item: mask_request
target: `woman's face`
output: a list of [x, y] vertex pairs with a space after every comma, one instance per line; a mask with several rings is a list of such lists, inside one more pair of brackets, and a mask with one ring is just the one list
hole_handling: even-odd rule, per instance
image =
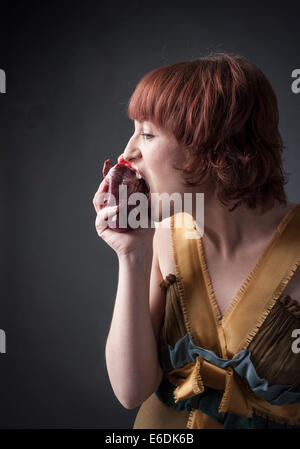
[[135, 130], [126, 147], [123, 153], [125, 159], [132, 162], [133, 166], [140, 171], [142, 175], [149, 185], [151, 193], [156, 193], [160, 194], [165, 192], [170, 195], [175, 192], [181, 193], [184, 191], [183, 184], [183, 177], [182, 172], [173, 168], [173, 164], [181, 167], [185, 160], [185, 155], [183, 150], [179, 145], [173, 134], [164, 129], [158, 128], [153, 122], [147, 121], [140, 122], [134, 121]]

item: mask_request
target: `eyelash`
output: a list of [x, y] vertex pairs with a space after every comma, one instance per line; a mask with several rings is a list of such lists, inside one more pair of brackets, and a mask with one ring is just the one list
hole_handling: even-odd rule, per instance
[[154, 137], [154, 136], [150, 134], [144, 133], [140, 134], [145, 137], [148, 136], [149, 137], [150, 135], [150, 138], [148, 139], [147, 137], [146, 140], [150, 140]]

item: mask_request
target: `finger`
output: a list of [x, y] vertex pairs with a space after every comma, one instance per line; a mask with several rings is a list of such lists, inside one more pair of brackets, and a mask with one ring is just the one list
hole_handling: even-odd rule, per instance
[[105, 180], [103, 180], [99, 187], [99, 188], [95, 195], [93, 199], [93, 203], [96, 213], [98, 213], [100, 209], [110, 203], [111, 205], [112, 200], [111, 195], [112, 194], [107, 191], [107, 184]]
[[97, 215], [95, 223], [95, 225], [97, 232], [104, 229], [108, 226], [108, 222], [107, 222], [109, 218], [114, 216], [117, 212], [119, 207], [117, 204], [116, 206], [106, 207], [100, 210]]

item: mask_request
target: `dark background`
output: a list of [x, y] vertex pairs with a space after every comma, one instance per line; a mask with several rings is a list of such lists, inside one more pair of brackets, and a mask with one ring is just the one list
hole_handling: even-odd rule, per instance
[[299, 130], [300, 96], [291, 92], [291, 71], [300, 67], [299, 1], [236, 2], [232, 1], [126, 1], [122, 2], [80, 1], [44, 1], [0, 2], [0, 67], [7, 72], [7, 94], [0, 94], [1, 184], [1, 282], [0, 329], [5, 329], [7, 340], [7, 354], [0, 354], [0, 428], [131, 428], [138, 409], [126, 411], [115, 397], [108, 378], [105, 361], [105, 344], [112, 315], [117, 285], [118, 266], [115, 254], [97, 235], [94, 224], [96, 215], [91, 201], [100, 182], [103, 160], [110, 156], [113, 160], [123, 151], [133, 129], [132, 124], [126, 116], [126, 104], [136, 84], [145, 73], [160, 65], [203, 56], [212, 51], [239, 52], [260, 67], [270, 80], [278, 96], [281, 132], [286, 146], [283, 166], [290, 175], [286, 190], [290, 201], [299, 202], [300, 177]]

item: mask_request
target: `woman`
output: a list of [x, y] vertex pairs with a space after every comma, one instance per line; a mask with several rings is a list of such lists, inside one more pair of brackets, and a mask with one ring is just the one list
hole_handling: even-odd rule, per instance
[[[143, 174], [150, 187], [151, 193], [191, 193], [193, 198], [192, 214], [171, 211], [167, 219], [159, 212], [164, 226], [141, 228], [133, 232], [120, 234], [107, 227], [105, 220], [117, 212], [114, 208], [99, 209], [102, 181], [93, 201], [97, 213], [96, 228], [99, 235], [115, 250], [119, 260], [119, 280], [113, 316], [106, 346], [106, 363], [113, 391], [124, 407], [130, 409], [140, 406], [133, 428], [223, 428], [300, 427], [300, 355], [296, 338], [300, 332], [300, 204], [287, 201], [283, 186], [287, 183], [282, 167], [283, 144], [278, 129], [278, 109], [274, 91], [263, 73], [254, 65], [239, 55], [216, 53], [204, 58], [160, 67], [145, 75], [136, 87], [128, 106], [128, 115], [134, 122], [135, 130], [124, 151], [124, 158]], [[204, 233], [199, 232], [201, 224], [196, 213], [196, 195], [199, 191], [204, 193]], [[195, 238], [186, 239], [186, 231], [192, 229]], [[184, 213], [189, 219], [180, 223]]]

